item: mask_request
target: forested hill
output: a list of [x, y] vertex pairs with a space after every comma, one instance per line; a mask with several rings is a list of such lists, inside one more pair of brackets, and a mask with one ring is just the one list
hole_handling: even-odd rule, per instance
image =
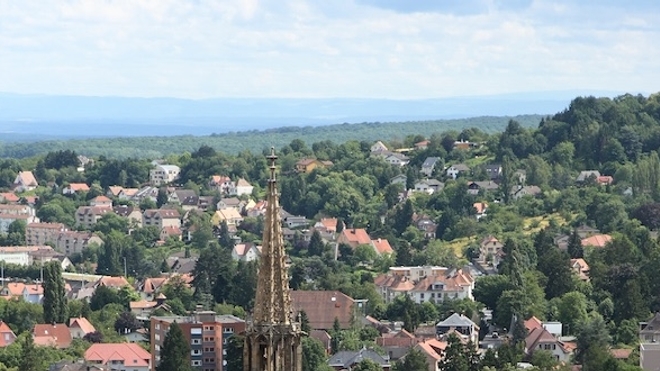
[[[477, 128], [488, 133], [502, 132], [510, 120], [515, 120], [525, 127], [536, 127], [542, 119], [542, 115], [521, 115], [519, 116], [488, 116], [463, 119], [400, 122], [380, 123], [339, 124], [313, 127], [287, 127], [265, 130], [240, 131], [218, 134], [207, 136], [181, 136], [119, 137], [121, 133], [115, 138], [97, 138], [41, 141], [37, 142], [30, 142], [21, 137], [22, 142], [9, 142], [0, 138], [0, 158], [24, 158], [55, 151], [68, 149], [90, 157], [105, 156], [111, 158], [160, 158], [171, 154], [194, 151], [204, 144], [229, 154], [235, 154], [245, 150], [258, 152], [271, 146], [279, 148], [296, 139], [303, 139], [307, 144], [329, 140], [338, 144], [351, 140], [365, 141], [384, 140], [403, 140], [408, 134], [417, 134], [428, 136], [437, 133], [455, 130], [459, 132], [468, 128]], [[154, 128], [154, 135], [159, 132]]]

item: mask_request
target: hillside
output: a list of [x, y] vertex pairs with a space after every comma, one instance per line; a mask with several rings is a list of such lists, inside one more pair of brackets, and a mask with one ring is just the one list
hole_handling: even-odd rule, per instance
[[[437, 133], [453, 130], [459, 131], [469, 128], [477, 128], [488, 133], [502, 132], [510, 120], [515, 120], [525, 127], [536, 127], [541, 119], [542, 115], [522, 115], [518, 116], [488, 116], [460, 119], [379, 123], [338, 124], [324, 126], [286, 127], [264, 130], [237, 131], [221, 134], [214, 134], [207, 136], [166, 136], [99, 138], [52, 140], [34, 142], [26, 141], [26, 136], [21, 136], [22, 142], [11, 142], [0, 139], [0, 158], [24, 158], [59, 150], [69, 149], [90, 157], [103, 156], [115, 158], [160, 158], [171, 154], [194, 151], [202, 145], [207, 145], [229, 154], [236, 154], [245, 150], [258, 152], [271, 146], [281, 147], [296, 139], [301, 139], [308, 143], [330, 140], [336, 143], [341, 143], [351, 140], [365, 141], [382, 140], [401, 140], [407, 135], [412, 133], [427, 136]], [[126, 133], [128, 128], [117, 127], [117, 133]]]

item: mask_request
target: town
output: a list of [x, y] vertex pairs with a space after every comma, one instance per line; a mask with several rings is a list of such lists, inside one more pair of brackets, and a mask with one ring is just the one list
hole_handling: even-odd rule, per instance
[[[659, 96], [624, 96], [614, 99], [576, 98], [566, 111], [543, 119], [537, 128], [527, 129], [512, 120], [503, 133], [489, 134], [476, 129], [370, 142], [319, 142], [308, 145], [300, 138], [277, 150], [281, 235], [285, 245], [293, 317], [302, 324], [304, 370], [575, 370], [655, 370], [660, 360], [660, 307], [659, 254], [660, 164], [655, 145], [660, 128]], [[258, 269], [268, 207], [268, 152], [231, 155], [204, 145], [193, 152], [156, 159], [89, 158], [67, 149], [32, 158], [0, 160], [0, 260], [3, 264], [0, 309], [0, 370], [169, 370], [167, 365], [184, 364], [176, 370], [243, 371], [243, 337], [255, 303]], [[654, 119], [653, 133], [645, 132], [627, 116]], [[613, 135], [600, 141], [602, 131], [589, 129], [589, 114]]]

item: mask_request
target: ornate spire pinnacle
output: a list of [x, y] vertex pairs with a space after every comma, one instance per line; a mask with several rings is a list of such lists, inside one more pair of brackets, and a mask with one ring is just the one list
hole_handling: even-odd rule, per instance
[[277, 158], [273, 147], [270, 155], [266, 157], [270, 162], [270, 179], [268, 180], [267, 203], [258, 276], [254, 314], [247, 324], [244, 352], [244, 371], [302, 371], [302, 354], [300, 325], [292, 320], [292, 310], [281, 221], [276, 175], [276, 162]]

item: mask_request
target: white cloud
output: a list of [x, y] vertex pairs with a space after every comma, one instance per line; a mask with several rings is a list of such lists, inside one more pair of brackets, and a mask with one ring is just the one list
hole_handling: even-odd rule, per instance
[[658, 12], [614, 5], [588, 7], [579, 1], [521, 1], [504, 9], [495, 1], [477, 0], [459, 9], [442, 9], [428, 2], [413, 9], [381, 8], [348, 0], [321, 2], [298, 0], [188, 0], [59, 0], [24, 1], [0, 0], [0, 89], [10, 92], [97, 95], [202, 97], [243, 96], [328, 97], [334, 96], [403, 98], [490, 94], [523, 91], [586, 89], [626, 90], [635, 92], [656, 90], [655, 82], [660, 81], [660, 52], [654, 44], [660, 34]]

